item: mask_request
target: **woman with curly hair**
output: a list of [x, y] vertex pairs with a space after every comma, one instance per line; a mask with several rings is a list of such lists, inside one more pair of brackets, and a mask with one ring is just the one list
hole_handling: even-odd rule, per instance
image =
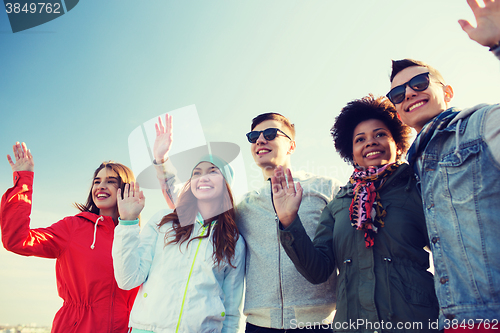
[[[141, 231], [134, 215], [127, 221], [121, 221], [116, 230], [112, 253], [114, 261], [115, 275], [119, 286], [125, 290], [141, 286], [131, 312], [129, 325], [132, 333], [155, 332], [237, 332], [242, 313], [240, 307], [243, 297], [245, 258], [245, 244], [236, 227], [232, 196], [230, 187], [233, 177], [233, 171], [230, 165], [216, 155], [207, 155], [200, 158], [193, 168], [189, 179], [181, 190], [173, 210], [163, 214], [158, 219], [154, 216]], [[157, 160], [165, 159], [170, 148], [171, 138], [171, 120], [167, 131], [159, 124], [155, 146], [161, 145], [165, 148], [160, 153], [155, 148], [155, 156]], [[132, 200], [128, 207], [133, 210], [135, 204]], [[134, 192], [128, 197], [135, 197]], [[135, 211], [137, 216], [141, 209]]]
[[290, 170], [277, 169], [272, 180], [275, 207], [282, 227], [280, 234], [282, 245], [300, 273], [312, 283], [322, 283], [338, 268], [337, 293], [337, 310], [331, 327], [336, 331], [431, 332], [438, 317], [438, 304], [435, 294], [432, 274], [427, 271], [429, 267], [429, 253], [423, 248], [429, 245], [421, 198], [416, 186], [417, 182], [412, 170], [401, 158], [409, 146], [408, 139], [411, 130], [399, 120], [395, 109], [385, 97], [375, 98], [370, 95], [361, 99], [349, 102], [342, 110], [331, 131], [336, 149], [345, 160], [355, 167], [348, 183], [324, 209], [313, 242], [306, 236], [297, 212], [301, 200], [302, 190], [298, 182], [295, 189]]

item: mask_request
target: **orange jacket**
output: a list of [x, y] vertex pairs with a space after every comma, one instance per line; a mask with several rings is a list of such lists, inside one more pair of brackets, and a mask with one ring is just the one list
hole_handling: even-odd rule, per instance
[[33, 171], [14, 172], [14, 185], [2, 197], [0, 211], [0, 221], [3, 245], [9, 251], [26, 256], [35, 256], [56, 259], [56, 273], [58, 294], [65, 302], [54, 318], [52, 332], [62, 333], [109, 332], [127, 332], [129, 316], [138, 288], [128, 291], [119, 289], [115, 280], [111, 253], [115, 224], [111, 217], [85, 212], [65, 218], [46, 228], [29, 229], [32, 195]]

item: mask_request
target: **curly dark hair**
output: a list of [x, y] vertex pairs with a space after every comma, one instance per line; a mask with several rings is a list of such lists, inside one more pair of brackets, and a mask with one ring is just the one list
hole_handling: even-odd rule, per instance
[[384, 96], [376, 98], [371, 94], [362, 98], [351, 101], [344, 107], [336, 118], [335, 123], [330, 131], [333, 137], [336, 150], [344, 160], [352, 164], [353, 162], [353, 134], [354, 130], [358, 124], [364, 121], [372, 119], [377, 119], [383, 122], [389, 129], [398, 149], [403, 153], [409, 148], [409, 139], [411, 131], [410, 127], [402, 123], [398, 117], [397, 112], [392, 103]]

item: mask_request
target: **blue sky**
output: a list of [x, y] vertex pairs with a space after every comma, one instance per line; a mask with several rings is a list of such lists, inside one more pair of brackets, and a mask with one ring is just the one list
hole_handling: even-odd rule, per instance
[[[249, 131], [251, 119], [258, 114], [271, 111], [279, 112], [290, 118], [297, 126], [297, 149], [292, 159], [293, 167], [346, 181], [352, 169], [336, 155], [329, 131], [339, 110], [349, 101], [367, 94], [384, 95], [389, 89], [390, 60], [409, 57], [425, 61], [438, 68], [455, 91], [453, 105], [465, 107], [484, 102], [498, 103], [500, 64], [486, 49], [469, 40], [456, 21], [462, 18], [472, 20], [473, 16], [465, 0], [378, 1], [290, 0], [263, 0], [241, 1], [220, 0], [200, 1], [151, 0], [146, 2], [82, 0], [73, 10], [57, 19], [24, 32], [12, 33], [4, 7], [0, 3], [0, 155], [10, 154], [14, 141], [25, 141], [35, 157], [35, 178], [32, 221], [32, 227], [46, 226], [76, 212], [71, 203], [84, 201], [88, 193], [93, 171], [104, 160], [115, 160], [130, 166], [128, 136], [137, 126], [165, 112], [195, 104], [206, 141], [228, 141], [240, 146], [245, 168], [248, 188], [256, 188], [262, 181], [260, 170], [253, 163], [244, 134]], [[3, 267], [0, 273], [0, 323], [27, 323], [50, 324], [61, 302], [57, 295], [53, 260], [19, 257], [0, 248], [0, 259]], [[143, 218], [147, 218], [165, 206], [158, 191], [148, 190]], [[12, 185], [11, 169], [5, 157], [0, 157], [0, 191], [4, 191]]]

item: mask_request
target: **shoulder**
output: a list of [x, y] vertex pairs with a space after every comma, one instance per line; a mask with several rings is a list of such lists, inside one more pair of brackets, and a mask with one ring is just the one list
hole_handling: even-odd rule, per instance
[[[152, 216], [147, 222], [144, 227], [145, 228], [153, 229], [157, 231], [159, 231], [160, 228], [158, 228], [159, 223], [161, 222], [164, 217], [173, 212], [173, 210], [171, 209], [161, 209]], [[161, 227], [162, 232], [163, 231], [167, 229], [171, 226], [172, 222], [168, 222], [170, 223], [165, 224]]]

